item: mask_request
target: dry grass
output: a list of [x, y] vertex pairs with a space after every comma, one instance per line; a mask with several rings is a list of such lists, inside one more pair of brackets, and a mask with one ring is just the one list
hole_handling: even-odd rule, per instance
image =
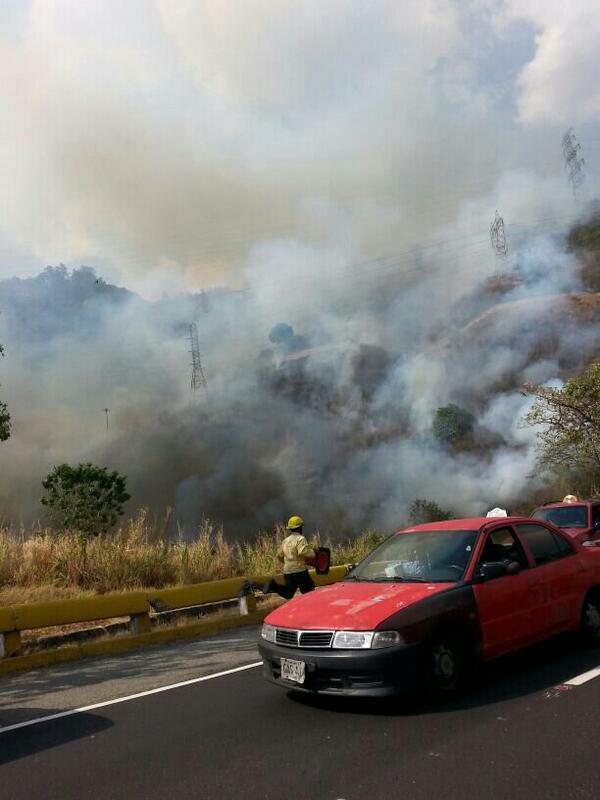
[[[206, 520], [192, 541], [165, 539], [164, 530], [150, 523], [147, 512], [141, 511], [136, 518], [128, 522], [113, 534], [85, 542], [77, 534], [46, 529], [16, 530], [0, 526], [0, 605], [56, 599], [120, 590], [174, 586], [243, 575], [249, 576], [271, 573], [276, 569], [276, 554], [279, 543], [285, 534], [282, 528], [260, 534], [252, 541], [234, 543], [227, 540], [220, 528]], [[332, 563], [353, 563], [361, 559], [384, 537], [372, 531], [350, 540], [326, 544], [332, 548]], [[320, 544], [318, 534], [312, 543]]]

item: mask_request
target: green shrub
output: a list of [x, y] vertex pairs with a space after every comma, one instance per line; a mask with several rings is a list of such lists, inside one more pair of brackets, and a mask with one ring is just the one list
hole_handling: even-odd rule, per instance
[[107, 468], [87, 463], [72, 467], [66, 463], [56, 466], [42, 483], [46, 493], [40, 502], [52, 510], [62, 526], [67, 529], [77, 531], [88, 537], [104, 533], [116, 524], [118, 517], [123, 514], [123, 503], [130, 499], [130, 495], [126, 493], [126, 478], [115, 471], [109, 472]]
[[441, 443], [447, 445], [453, 445], [472, 433], [475, 420], [474, 416], [468, 411], [454, 404], [450, 404], [446, 406], [438, 408], [435, 414], [432, 426], [433, 433], [436, 439]]
[[441, 508], [436, 502], [425, 499], [416, 499], [411, 505], [409, 513], [409, 524], [414, 525], [445, 520], [453, 518], [453, 514], [449, 511]]

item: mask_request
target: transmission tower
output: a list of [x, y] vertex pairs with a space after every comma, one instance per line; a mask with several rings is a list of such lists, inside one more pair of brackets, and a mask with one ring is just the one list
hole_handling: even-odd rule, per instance
[[106, 421], [106, 428], [108, 431], [109, 427], [109, 415], [110, 409], [108, 408], [103, 408], [102, 411], [104, 412]]
[[586, 185], [585, 174], [583, 170], [584, 160], [580, 155], [581, 147], [570, 128], [564, 135], [562, 141], [562, 148], [568, 179], [571, 185], [575, 201], [582, 201], [586, 199]]
[[202, 366], [199, 347], [197, 326], [195, 322], [189, 325], [189, 329], [190, 353], [192, 358], [191, 365], [191, 372], [190, 389], [195, 393], [198, 389], [207, 387], [207, 383]]
[[496, 255], [500, 257], [506, 257], [508, 252], [503, 218], [496, 209], [495, 217], [490, 226], [490, 235], [492, 246]]

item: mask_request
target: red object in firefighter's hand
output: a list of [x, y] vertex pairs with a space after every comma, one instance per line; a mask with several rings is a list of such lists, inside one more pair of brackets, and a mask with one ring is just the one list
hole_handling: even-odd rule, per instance
[[315, 568], [317, 574], [322, 575], [328, 574], [330, 565], [331, 554], [329, 548], [321, 547], [319, 548], [315, 548], [315, 555], [305, 557], [305, 561], [307, 565]]
[[331, 553], [329, 548], [322, 547], [316, 549], [315, 564], [315, 570], [318, 575], [324, 575], [328, 574], [330, 565]]

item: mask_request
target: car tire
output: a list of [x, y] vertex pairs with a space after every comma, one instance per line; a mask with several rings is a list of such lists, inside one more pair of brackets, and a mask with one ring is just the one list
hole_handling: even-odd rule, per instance
[[453, 698], [464, 686], [472, 659], [469, 653], [469, 648], [463, 636], [453, 632], [439, 632], [434, 634], [424, 643], [421, 653], [419, 668], [419, 674], [421, 694], [429, 701], [438, 702]]
[[586, 596], [583, 603], [581, 618], [580, 633], [585, 643], [592, 644], [600, 644], [600, 590], [596, 589], [589, 592]]

